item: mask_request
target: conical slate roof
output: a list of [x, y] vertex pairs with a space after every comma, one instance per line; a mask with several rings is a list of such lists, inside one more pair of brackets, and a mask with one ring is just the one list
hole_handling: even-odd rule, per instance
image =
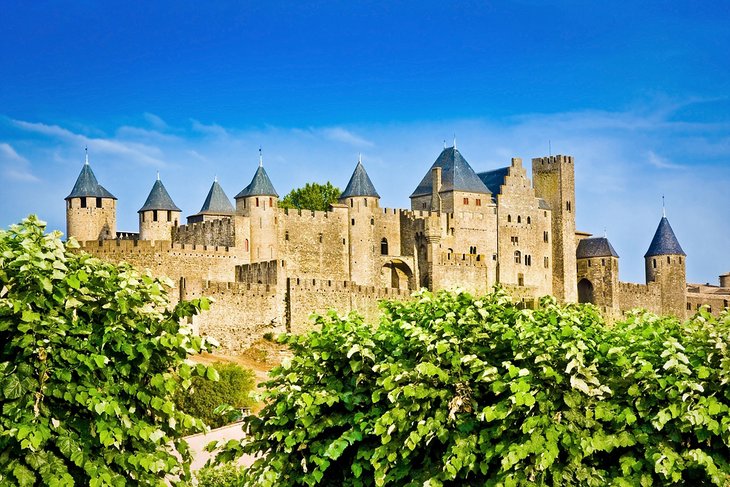
[[491, 194], [490, 191], [476, 174], [469, 164], [455, 147], [444, 149], [410, 197], [414, 197], [432, 194], [432, 177], [431, 170], [435, 167], [442, 167], [442, 172], [441, 192], [456, 191], [464, 191], [478, 193]]
[[65, 199], [67, 200], [76, 197], [97, 197], [117, 199], [116, 197], [99, 184], [90, 166], [87, 161], [84, 165], [70, 194]]
[[250, 184], [247, 186], [239, 193], [235, 197], [235, 199], [252, 196], [273, 196], [278, 197], [278, 194], [274, 188], [264, 168], [260, 164]]
[[663, 255], [681, 255], [686, 256], [677, 239], [667, 218], [666, 217], [662, 217], [645, 257], [649, 257]]
[[358, 161], [357, 165], [345, 189], [339, 199], [358, 196], [370, 196], [379, 198], [379, 195], [375, 189], [364, 167], [360, 161]]
[[162, 210], [181, 211], [174, 203], [171, 198], [160, 179], [157, 179], [152, 188], [143, 206], [138, 212], [153, 210]]
[[233, 206], [217, 180], [214, 181], [211, 187], [199, 214], [232, 214], [236, 212]]
[[576, 257], [579, 259], [585, 258], [606, 257], [619, 257], [612, 245], [606, 237], [596, 237], [594, 238], [586, 238], [579, 241], [576, 252]]

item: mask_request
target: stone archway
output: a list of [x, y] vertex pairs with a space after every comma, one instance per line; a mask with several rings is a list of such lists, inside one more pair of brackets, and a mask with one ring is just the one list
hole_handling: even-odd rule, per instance
[[588, 279], [584, 278], [578, 282], [578, 303], [594, 303], [594, 287], [592, 283]]
[[381, 269], [381, 283], [383, 287], [395, 288], [397, 289], [412, 290], [414, 285], [413, 280], [414, 280], [413, 273], [408, 265], [400, 259], [395, 259], [387, 262]]

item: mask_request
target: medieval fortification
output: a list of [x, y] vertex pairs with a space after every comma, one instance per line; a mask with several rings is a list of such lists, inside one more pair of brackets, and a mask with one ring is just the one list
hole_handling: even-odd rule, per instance
[[116, 231], [116, 198], [99, 184], [87, 160], [66, 202], [67, 236], [76, 238], [87, 252], [109, 261], [125, 261], [176, 282], [175, 299], [209, 296], [216, 300], [210, 311], [195, 318], [199, 333], [215, 336], [229, 352], [241, 349], [267, 332], [301, 331], [309, 327], [309, 314], [333, 308], [341, 314], [356, 309], [368, 319], [375, 319], [379, 300], [391, 298], [407, 299], [414, 290], [460, 288], [483, 294], [499, 282], [523, 305], [531, 308], [539, 297], [550, 294], [565, 302], [591, 302], [612, 318], [635, 306], [683, 318], [706, 304], [714, 314], [730, 305], [730, 273], [720, 276], [720, 286], [687, 284], [685, 271], [686, 257], [666, 217], [662, 217], [645, 258], [646, 284], [619, 282], [619, 258], [607, 238], [576, 231], [574, 157], [561, 155], [532, 159], [532, 180], [518, 157], [506, 167], [477, 174], [455, 146], [444, 149], [410, 196], [411, 209], [380, 208], [378, 194], [360, 161], [344, 191], [327, 212], [278, 209], [278, 195], [261, 162], [249, 184], [235, 196], [235, 208], [218, 182], [214, 181], [200, 211], [182, 224], [182, 215], [158, 177], [139, 212], [139, 233]]

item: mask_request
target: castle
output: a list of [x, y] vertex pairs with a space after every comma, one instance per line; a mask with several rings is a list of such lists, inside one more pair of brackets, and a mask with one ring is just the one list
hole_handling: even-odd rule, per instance
[[380, 298], [406, 298], [419, 287], [434, 290], [458, 287], [482, 294], [498, 282], [526, 307], [532, 307], [539, 297], [550, 294], [565, 302], [592, 302], [608, 316], [619, 316], [623, 311], [638, 307], [683, 318], [706, 304], [714, 314], [730, 305], [730, 273], [720, 277], [720, 286], [686, 284], [686, 257], [666, 217], [662, 217], [645, 258], [646, 284], [619, 282], [619, 258], [608, 239], [576, 231], [574, 157], [559, 155], [532, 159], [532, 180], [518, 157], [505, 167], [477, 174], [455, 146], [443, 150], [410, 196], [411, 209], [380, 208], [378, 194], [360, 160], [343, 192], [327, 212], [278, 208], [278, 195], [260, 160], [251, 182], [235, 196], [235, 208], [215, 179], [200, 211], [182, 224], [182, 216], [159, 177], [139, 211], [139, 233], [116, 232], [116, 198], [98, 183], [87, 159], [66, 202], [67, 236], [76, 238], [87, 252], [111, 261], [125, 261], [176, 282], [175, 300], [208, 295], [216, 300], [210, 311], [194, 318], [198, 332], [217, 337], [228, 351], [239, 350], [267, 332], [301, 331], [307, 328], [309, 314], [333, 308], [342, 313], [355, 309], [374, 320]]

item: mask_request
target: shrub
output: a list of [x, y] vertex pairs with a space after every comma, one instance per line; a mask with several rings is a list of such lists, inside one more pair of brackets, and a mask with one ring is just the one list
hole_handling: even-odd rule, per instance
[[71, 250], [78, 245], [72, 240], [64, 245], [58, 232], [44, 235], [45, 223], [32, 216], [0, 234], [0, 463], [0, 485], [164, 485], [165, 477], [172, 482], [190, 479], [190, 455], [180, 429], [202, 430], [203, 422], [177, 409], [171, 398], [176, 387], [188, 388], [194, 375], [216, 376], [215, 370], [204, 366], [191, 367], [183, 363], [187, 356], [210, 348], [206, 340], [193, 335], [186, 319], [208, 306], [205, 300], [180, 303], [172, 309], [169, 305], [165, 282], [139, 273], [127, 265], [114, 265]]
[[196, 473], [197, 487], [235, 487], [243, 485], [244, 478], [243, 474], [245, 467], [241, 467], [232, 465], [224, 465], [215, 467], [204, 467]]
[[341, 318], [334, 314], [316, 319], [320, 329], [303, 336], [283, 336], [294, 354], [291, 361], [274, 370], [265, 393], [266, 406], [258, 416], [244, 419], [251, 436], [244, 443], [230, 443], [219, 458], [227, 461], [244, 452], [264, 455], [245, 473], [248, 486], [330, 485], [359, 486], [380, 485], [643, 485], [676, 483], [728, 485], [730, 481], [730, 386], [730, 315], [726, 310], [717, 320], [704, 311], [685, 323], [638, 311], [609, 328], [593, 306], [558, 305], [553, 298], [543, 298], [537, 310], [519, 310], [501, 290], [478, 300], [465, 293], [419, 293], [411, 303], [385, 302], [385, 315], [379, 327], [366, 326], [358, 316]]
[[[179, 408], [189, 414], [201, 419], [213, 429], [230, 423], [231, 416], [223, 412], [219, 413], [215, 410], [224, 404], [236, 409], [252, 406], [253, 402], [249, 395], [255, 385], [255, 377], [253, 372], [232, 363], [220, 362], [212, 365], [218, 373], [219, 379], [214, 382], [203, 376], [193, 377], [190, 389], [180, 390], [175, 396], [175, 401]], [[232, 417], [236, 418], [241, 414]]]

